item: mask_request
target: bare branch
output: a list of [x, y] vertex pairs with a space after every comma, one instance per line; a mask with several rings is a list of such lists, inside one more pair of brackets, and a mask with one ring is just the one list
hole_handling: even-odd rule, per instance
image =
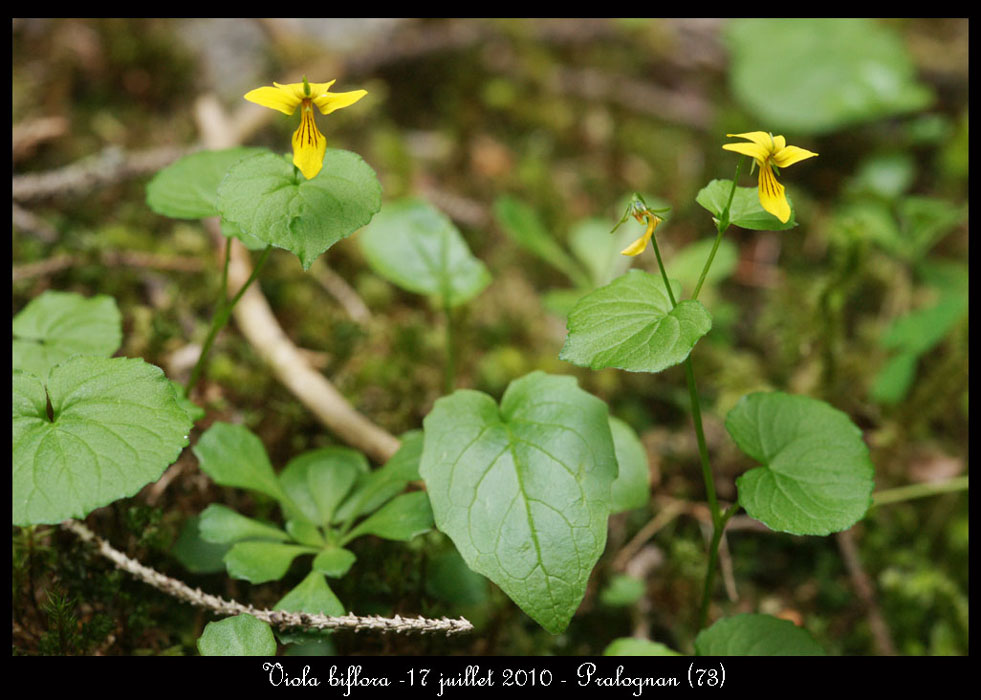
[[99, 554], [113, 562], [116, 567], [163, 592], [193, 605], [208, 609], [219, 615], [230, 616], [241, 614], [249, 614], [279, 629], [299, 628], [359, 631], [366, 630], [403, 633], [444, 633], [448, 636], [473, 631], [473, 625], [464, 618], [452, 619], [444, 617], [439, 619], [392, 617], [347, 615], [343, 616], [332, 616], [261, 609], [205, 593], [198, 588], [192, 589], [181, 581], [167, 576], [128, 557], [114, 548], [106, 541], [96, 535], [79, 521], [69, 520], [62, 523], [63, 528], [73, 533], [85, 542], [95, 546]]

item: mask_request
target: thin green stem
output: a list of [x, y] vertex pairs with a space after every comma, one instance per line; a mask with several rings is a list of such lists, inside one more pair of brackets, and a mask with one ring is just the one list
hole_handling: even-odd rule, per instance
[[714, 525], [718, 527], [721, 518], [721, 514], [718, 504], [715, 486], [702, 421], [699, 398], [696, 385], [690, 353], [684, 363], [691, 406], [693, 423], [696, 435], [706, 493]]
[[231, 239], [227, 237], [224, 238], [225, 246], [224, 257], [221, 280], [220, 284], [219, 299], [222, 300], [226, 299], [227, 295], [228, 269], [229, 271], [231, 252]]
[[455, 359], [452, 314], [452, 310], [448, 302], [444, 302], [445, 328], [445, 351], [444, 374], [444, 393], [448, 395], [453, 392], [455, 384]]
[[692, 299], [697, 299], [704, 282], [706, 278], [724, 234], [730, 223], [729, 219], [731, 206], [737, 186], [738, 179], [744, 159], [740, 158], [737, 162], [736, 170], [732, 182], [732, 184], [726, 206], [717, 221], [717, 235], [712, 249], [708, 257], [692, 294]]
[[[700, 403], [694, 377], [691, 355], [689, 354], [684, 363], [690, 399], [693, 422], [697, 440], [705, 487], [714, 525], [718, 527], [721, 517], [718, 505], [716, 493], [701, 416]], [[662, 277], [673, 308], [677, 305], [666, 272], [660, 253], [656, 234], [651, 236], [651, 241]]]
[[203, 345], [202, 350], [188, 380], [184, 390], [185, 396], [189, 396], [199, 380], [204, 367], [204, 363], [219, 332], [227, 323], [234, 307], [251, 284], [257, 277], [259, 272], [270, 254], [272, 246], [268, 245], [254, 267], [250, 276], [231, 300], [226, 300], [225, 295], [227, 291], [227, 272], [229, 261], [229, 254], [231, 241], [227, 241], [225, 267], [222, 280], [222, 295], [219, 300], [218, 307], [213, 318], [209, 333]]
[[737, 164], [726, 206], [723, 212], [719, 223], [717, 226], [718, 229], [723, 231], [728, 228], [730, 221], [729, 217], [730, 215], [731, 206], [738, 183], [738, 178], [742, 167], [743, 159], [741, 158], [737, 160]]
[[724, 234], [725, 229], [720, 229], [717, 233], [716, 239], [708, 257], [692, 294], [692, 299], [697, 300], [699, 293], [706, 278]]
[[708, 610], [718, 562], [718, 554], [722, 536], [727, 522], [738, 510], [740, 506], [734, 503], [717, 520], [713, 516], [713, 534], [709, 549], [709, 560], [703, 586], [703, 591], [698, 620], [698, 630], [704, 628], [707, 622]]
[[657, 242], [656, 235], [651, 235], [651, 242], [658, 264], [666, 290], [673, 308], [677, 305], [671, 286], [666, 273], [666, 269], [663, 263]]
[[885, 505], [952, 492], [968, 490], [968, 475], [941, 482], [919, 483], [880, 491], [873, 494], [873, 507]]
[[[690, 353], [684, 362], [687, 385], [690, 399], [693, 425], [695, 431], [704, 484], [713, 525], [713, 534], [709, 549], [709, 558], [703, 585], [703, 594], [698, 615], [698, 629], [702, 629], [706, 624], [710, 599], [718, 561], [718, 551], [724, 529], [729, 519], [739, 508], [738, 504], [734, 504], [723, 513], [719, 507], [702, 420], [700, 402], [695, 380], [692, 360]], [[717, 236], [715, 244], [705, 265], [693, 295], [696, 298], [711, 265], [722, 237], [728, 226], [728, 219], [742, 160], [740, 160], [733, 180], [733, 184], [726, 207], [722, 213], [717, 228]], [[676, 303], [659, 250], [656, 235], [652, 235], [651, 242], [666, 289], [673, 308]]]

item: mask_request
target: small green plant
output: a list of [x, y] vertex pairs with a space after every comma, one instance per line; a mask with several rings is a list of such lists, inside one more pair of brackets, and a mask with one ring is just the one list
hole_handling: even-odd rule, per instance
[[[713, 215], [717, 238], [689, 299], [678, 298], [681, 285], [671, 283], [654, 234], [667, 212], [649, 208], [639, 194], [633, 197], [617, 227], [630, 217], [646, 225], [644, 234], [622, 252], [636, 257], [651, 244], [661, 277], [635, 269], [582, 298], [568, 315], [568, 337], [559, 357], [590, 369], [614, 368], [634, 372], [655, 373], [679, 364], [684, 365], [703, 478], [713, 526], [697, 629], [706, 627], [721, 538], [727, 522], [741, 508], [771, 529], [794, 534], [823, 535], [847, 529], [863, 517], [872, 503], [873, 469], [861, 432], [844, 413], [817, 399], [777, 392], [747, 394], [729, 413], [725, 426], [736, 445], [759, 465], [737, 479], [739, 501], [724, 509], [719, 502], [702, 424], [699, 394], [690, 353], [712, 326], [711, 314], [697, 299], [726, 230], [733, 224], [744, 228], [776, 230], [795, 226], [792, 205], [774, 174], [774, 167], [785, 167], [817, 154], [785, 143], [785, 138], [760, 131], [737, 135], [749, 143], [725, 144], [723, 148], [751, 157], [759, 172], [758, 190], [738, 187], [740, 160], [733, 181], [712, 181], [695, 200]], [[698, 653], [766, 653], [748, 644], [769, 624], [765, 616], [743, 616], [721, 621], [700, 634], [694, 645]], [[799, 644], [802, 654], [819, 649], [811, 642]], [[790, 637], [804, 634], [791, 626]], [[727, 646], [713, 646], [721, 638]], [[779, 635], [767, 633], [771, 641]]]
[[222, 558], [230, 576], [257, 584], [282, 579], [297, 556], [313, 555], [309, 574], [277, 603], [274, 609], [342, 616], [347, 611], [324, 579], [345, 577], [357, 558], [347, 546], [355, 538], [370, 535], [404, 542], [432, 528], [432, 514], [424, 491], [404, 492], [409, 483], [417, 480], [421, 433], [403, 435], [402, 447], [385, 465], [372, 471], [363, 454], [346, 448], [323, 448], [298, 455], [276, 474], [259, 439], [243, 426], [217, 422], [202, 434], [194, 448], [201, 469], [220, 485], [247, 489], [277, 501], [283, 514], [284, 528], [254, 519], [215, 503], [202, 512], [197, 526], [203, 541], [230, 547]]

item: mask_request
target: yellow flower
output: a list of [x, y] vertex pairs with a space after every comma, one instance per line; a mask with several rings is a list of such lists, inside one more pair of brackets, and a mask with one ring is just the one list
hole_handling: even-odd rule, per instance
[[819, 155], [799, 147], [786, 145], [786, 140], [782, 135], [774, 136], [770, 133], [758, 131], [739, 134], [727, 134], [727, 137], [735, 137], [747, 139], [750, 143], [725, 144], [722, 148], [752, 157], [760, 168], [758, 189], [760, 202], [763, 209], [777, 217], [784, 224], [789, 220], [791, 211], [785, 195], [785, 189], [776, 179], [771, 166], [787, 167], [802, 160]]
[[323, 83], [309, 83], [304, 76], [303, 82], [283, 85], [274, 82], [274, 87], [261, 87], [246, 93], [245, 99], [291, 116], [299, 106], [301, 111], [301, 123], [292, 138], [294, 155], [293, 162], [308, 180], [315, 177], [322, 168], [326, 145], [326, 139], [316, 126], [313, 110], [314, 105], [325, 115], [338, 109], [352, 105], [368, 93], [365, 89], [341, 93], [330, 93], [329, 88], [335, 81]]
[[630, 256], [637, 256], [645, 250], [656, 228], [663, 219], [648, 210], [633, 213], [635, 219], [641, 223], [647, 222], [647, 227], [645, 233], [624, 249], [621, 251], [621, 255]]

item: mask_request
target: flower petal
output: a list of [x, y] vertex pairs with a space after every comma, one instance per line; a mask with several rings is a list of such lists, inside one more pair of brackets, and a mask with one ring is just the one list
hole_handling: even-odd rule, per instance
[[313, 101], [320, 110], [322, 114], [328, 114], [338, 109], [352, 105], [366, 95], [367, 91], [362, 89], [354, 91], [339, 93], [332, 93], [326, 92], [315, 97]]
[[295, 96], [288, 86], [279, 86], [275, 87], [262, 87], [252, 90], [245, 94], [244, 98], [259, 105], [277, 110], [291, 116], [302, 99]]
[[762, 208], [778, 218], [782, 223], [786, 223], [790, 218], [791, 210], [785, 195], [785, 188], [777, 181], [772, 169], [768, 164], [760, 167], [759, 182], [759, 198]]
[[770, 133], [761, 131], [757, 131], [738, 134], [727, 134], [727, 137], [743, 138], [757, 144], [765, 149], [768, 153], [772, 151], [774, 143], [774, 139]]
[[805, 159], [817, 156], [818, 154], [805, 149], [794, 146], [787, 146], [773, 154], [773, 162], [779, 167], [786, 167]]
[[644, 234], [620, 252], [621, 255], [630, 256], [637, 256], [645, 250], [650, 239], [649, 234]]
[[735, 143], [731, 144], [724, 144], [721, 148], [752, 157], [762, 166], [766, 159], [770, 154], [769, 150], [755, 143]]
[[620, 252], [621, 255], [630, 256], [637, 256], [645, 250], [657, 226], [662, 220], [655, 216], [647, 216], [648, 224], [645, 233]]
[[315, 97], [327, 93], [329, 89], [336, 81], [336, 79], [323, 83], [309, 83], [310, 87], [310, 96]]
[[311, 179], [317, 175], [322, 168], [326, 147], [326, 139], [316, 126], [312, 107], [307, 104], [302, 108], [301, 124], [294, 133], [292, 139], [294, 154], [293, 163], [307, 179]]

